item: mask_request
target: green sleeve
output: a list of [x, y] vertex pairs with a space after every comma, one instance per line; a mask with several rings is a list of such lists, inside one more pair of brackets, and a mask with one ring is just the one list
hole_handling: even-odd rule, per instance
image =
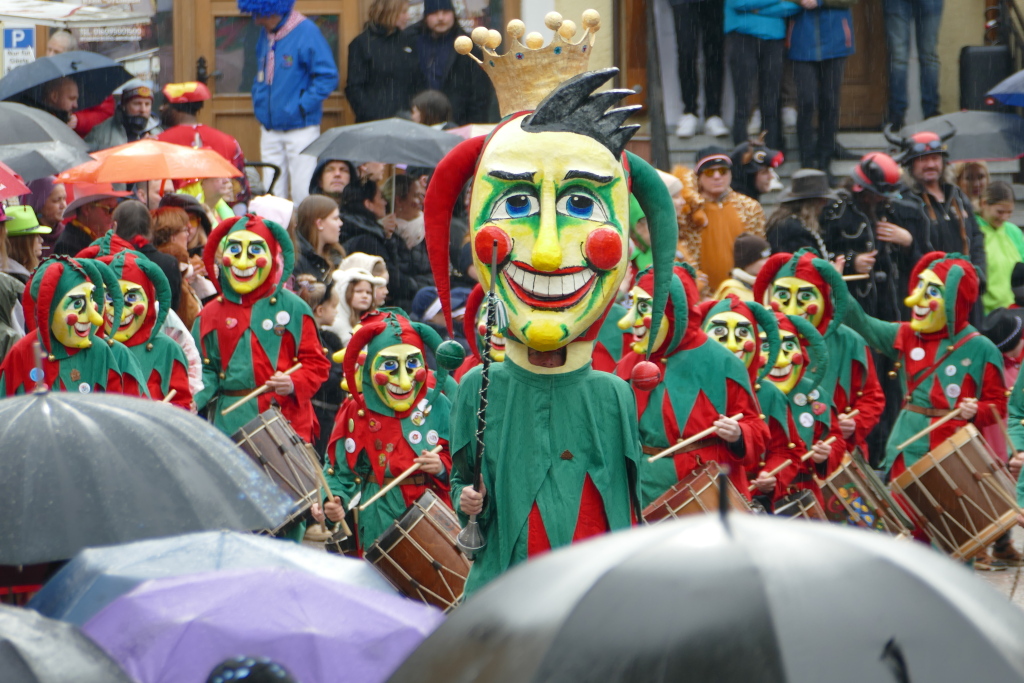
[[867, 315], [859, 304], [854, 298], [850, 296], [845, 317], [843, 323], [860, 334], [872, 348], [892, 359], [898, 358], [898, 352], [895, 348], [895, 343], [898, 333], [900, 324], [878, 320]]
[[1016, 451], [1024, 451], [1024, 372], [1020, 372], [1015, 382], [1008, 400], [1008, 429], [1012, 443], [1012, 448]]
[[330, 464], [329, 458], [324, 470], [325, 478], [333, 495], [341, 498], [343, 504], [346, 508], [348, 504], [360, 489], [360, 484], [356, 483], [357, 474], [349, 467], [344, 439], [338, 439], [335, 443], [335, 465]]
[[192, 334], [200, 353], [202, 360], [202, 377], [204, 388], [194, 397], [198, 411], [203, 411], [206, 406], [219, 392], [220, 377], [218, 373], [220, 368], [219, 348], [217, 344], [216, 331], [211, 332], [204, 341], [200, 332], [201, 319], [197, 318], [194, 323]]

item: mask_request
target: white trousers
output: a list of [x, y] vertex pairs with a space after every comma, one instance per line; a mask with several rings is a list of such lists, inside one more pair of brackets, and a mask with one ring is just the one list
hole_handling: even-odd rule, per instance
[[[278, 165], [281, 169], [281, 174], [274, 188], [274, 195], [284, 198], [290, 198], [297, 206], [308, 194], [309, 184], [316, 166], [317, 160], [315, 156], [304, 155], [300, 152], [320, 136], [320, 126], [311, 126], [287, 131], [269, 130], [261, 127], [261, 158], [263, 162]], [[272, 169], [265, 169], [264, 174], [264, 185], [268, 187], [273, 175]]]

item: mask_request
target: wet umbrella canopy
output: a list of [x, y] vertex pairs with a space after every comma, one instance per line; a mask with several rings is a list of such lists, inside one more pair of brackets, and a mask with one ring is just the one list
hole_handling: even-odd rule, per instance
[[114, 661], [74, 626], [44, 617], [30, 610], [0, 605], [0, 680], [7, 683], [133, 683]]
[[337, 159], [381, 162], [388, 164], [404, 164], [416, 166], [435, 167], [447, 153], [461, 141], [459, 137], [402, 119], [390, 118], [376, 121], [333, 128], [327, 131], [301, 152], [305, 154], [315, 156], [323, 160]]
[[528, 563], [499, 578], [464, 604], [405, 662], [388, 683], [623, 682], [713, 681], [720, 683], [762, 681], [774, 683], [957, 682], [975, 680], [980, 673], [994, 681], [1024, 681], [1024, 614], [961, 566], [920, 545], [833, 525], [736, 515], [729, 516], [727, 528], [716, 514], [617, 533], [560, 550]]
[[64, 77], [70, 78], [77, 83], [79, 91], [78, 108], [83, 109], [98, 105], [121, 85], [131, 79], [132, 75], [119, 64], [108, 57], [93, 52], [73, 51], [51, 56], [43, 57], [14, 69], [0, 80], [0, 100], [24, 102], [42, 102], [45, 83]]
[[217, 570], [278, 566], [299, 570], [339, 583], [367, 588], [393, 595], [397, 592], [380, 574], [364, 561], [317, 551], [289, 541], [235, 532], [220, 531], [198, 533], [101, 548], [88, 548], [79, 553], [34, 596], [29, 606], [47, 616], [82, 625], [110, 602], [149, 579], [195, 574]]
[[65, 124], [55, 117], [41, 110], [10, 102], [0, 102], [0, 119], [4, 124], [0, 129], [0, 160], [7, 164], [27, 182], [63, 171], [74, 166], [91, 160], [84, 141]]
[[83, 548], [212, 529], [252, 530], [276, 527], [287, 518], [292, 501], [223, 434], [196, 416], [169, 404], [112, 394], [85, 394], [53, 392], [0, 399], [0, 496], [0, 565], [25, 565], [67, 559]]

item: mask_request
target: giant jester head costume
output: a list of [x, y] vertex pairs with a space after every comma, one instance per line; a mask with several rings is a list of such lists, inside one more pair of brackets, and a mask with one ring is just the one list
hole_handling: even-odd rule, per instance
[[842, 277], [832, 264], [818, 256], [814, 250], [804, 248], [794, 254], [780, 253], [771, 256], [758, 274], [753, 290], [755, 300], [770, 306], [776, 312], [803, 317], [814, 325], [821, 334], [829, 337], [842, 323], [847, 305], [848, 291]]
[[30, 330], [38, 328], [41, 342], [51, 361], [67, 355], [59, 349], [77, 350], [91, 347], [96, 340], [93, 329], [102, 325], [102, 320], [93, 300], [96, 288], [89, 273], [80, 263], [65, 257], [55, 257], [43, 262], [36, 270], [23, 296], [26, 324]]
[[813, 325], [800, 316], [776, 313], [780, 343], [778, 354], [768, 377], [783, 393], [787, 395], [799, 385], [804, 386], [803, 391], [810, 391], [817, 387], [825, 375], [829, 361], [828, 352], [823, 337]]
[[[560, 350], [575, 341], [593, 341], [628, 267], [629, 193], [635, 194], [650, 223], [655, 267], [654, 310], [664, 310], [677, 234], [673, 203], [656, 171], [647, 163], [622, 149], [638, 127], [621, 125], [636, 107], [609, 108], [632, 91], [613, 90], [597, 93], [597, 89], [617, 73], [615, 69], [584, 73], [600, 20], [596, 12], [589, 10], [583, 16], [584, 35], [574, 43], [576, 26], [552, 12], [545, 23], [559, 33], [546, 48], [539, 34], [531, 34], [521, 43], [525, 28], [521, 21], [509, 22], [512, 47], [504, 56], [493, 51], [501, 42], [500, 33], [479, 28], [456, 41], [456, 50], [467, 55], [476, 41], [485, 54], [481, 66], [494, 82], [504, 120], [487, 136], [461, 142], [438, 166], [425, 198], [427, 247], [450, 335], [452, 327], [448, 273], [448, 236], [452, 208], [465, 183], [471, 180], [470, 227], [474, 262], [485, 289], [495, 277], [496, 294], [508, 317], [507, 340], [541, 352]], [[656, 335], [660, 316], [653, 316], [652, 331]], [[492, 258], [496, 256], [497, 270], [492, 273]]]
[[[780, 341], [775, 314], [755, 302], [746, 302], [731, 293], [724, 300], [707, 302], [700, 306], [705, 334], [724, 346], [741, 360], [748, 369], [752, 385], [761, 380], [773, 367], [779, 351]], [[767, 356], [761, 357], [762, 338], [767, 345]]]
[[911, 291], [904, 304], [911, 309], [910, 329], [919, 334], [938, 334], [951, 337], [960, 332], [969, 322], [969, 313], [979, 294], [979, 279], [975, 266], [963, 255], [958, 253], [930, 252], [921, 258], [912, 271], [909, 279]]
[[211, 233], [204, 249], [203, 258], [208, 273], [217, 273], [214, 284], [226, 300], [245, 305], [279, 292], [291, 274], [294, 261], [294, 251], [292, 243], [285, 229], [276, 223], [251, 214], [222, 221]]
[[148, 348], [152, 350], [152, 340], [159, 332], [170, 308], [171, 294], [169, 284], [162, 270], [142, 254], [132, 251], [122, 251], [114, 255], [99, 258], [114, 271], [120, 290], [107, 292], [107, 298], [112, 304], [116, 296], [122, 300], [121, 315], [115, 328], [114, 306], [109, 307], [105, 318], [105, 330], [109, 335], [112, 330], [116, 340], [130, 346], [146, 343]]

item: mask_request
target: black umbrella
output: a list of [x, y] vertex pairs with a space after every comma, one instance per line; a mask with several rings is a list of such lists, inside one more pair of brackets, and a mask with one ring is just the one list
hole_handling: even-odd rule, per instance
[[70, 78], [77, 83], [79, 90], [78, 107], [83, 109], [98, 105], [121, 85], [134, 77], [124, 67], [108, 57], [96, 53], [83, 51], [72, 51], [52, 56], [43, 57], [14, 69], [0, 80], [0, 100], [24, 102], [42, 102], [44, 86], [49, 82], [65, 77]]
[[391, 118], [365, 123], [331, 128], [301, 152], [305, 154], [315, 156], [323, 160], [337, 159], [363, 162], [374, 161], [389, 164], [405, 164], [413, 166], [435, 167], [446, 154], [463, 140], [458, 136], [399, 118]]
[[55, 392], [0, 399], [0, 565], [26, 565], [70, 558], [83, 548], [213, 529], [254, 530], [279, 527], [290, 513], [291, 501], [242, 451], [212, 425], [181, 409], [159, 402], [111, 394], [86, 394]]
[[74, 626], [44, 617], [31, 610], [0, 605], [0, 680], [7, 683], [133, 683], [126, 673], [97, 645]]
[[942, 135], [949, 133], [951, 124], [957, 133], [947, 142], [950, 161], [989, 161], [1012, 160], [1024, 156], [1024, 120], [1018, 115], [986, 111], [963, 111], [930, 118], [901, 130], [900, 135], [905, 138], [916, 132], [929, 131]]
[[829, 524], [730, 514], [727, 525], [715, 514], [609, 535], [543, 556], [497, 579], [459, 608], [403, 663], [388, 683], [548, 682], [687, 681], [801, 683], [946, 683], [976, 679], [980, 672], [995, 681], [1024, 681], [1024, 614], [967, 570], [919, 544]]
[[69, 126], [47, 112], [21, 104], [0, 101], [0, 120], [3, 124], [0, 128], [0, 159], [19, 174], [24, 180], [29, 181], [58, 173], [91, 160], [86, 144]]

